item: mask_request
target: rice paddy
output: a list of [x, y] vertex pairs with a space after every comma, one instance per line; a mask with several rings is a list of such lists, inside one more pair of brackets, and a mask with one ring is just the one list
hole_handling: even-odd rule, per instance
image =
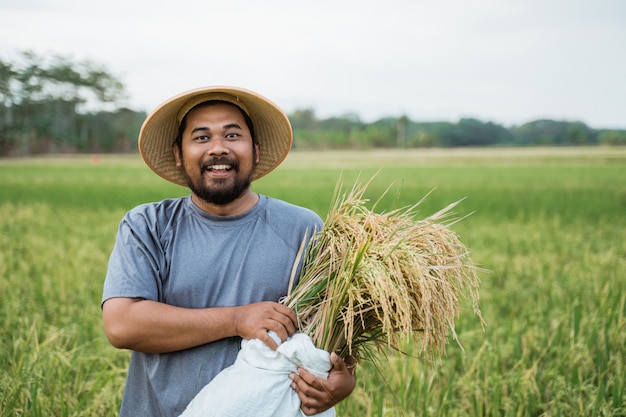
[[[376, 208], [387, 211], [413, 204], [430, 192], [416, 215], [423, 218], [458, 200], [463, 200], [454, 210], [463, 220], [450, 226], [469, 249], [473, 261], [480, 269], [480, 306], [486, 327], [474, 313], [471, 299], [461, 303], [455, 327], [461, 346], [449, 342], [444, 357], [431, 359], [409, 340], [400, 341], [405, 355], [388, 355], [383, 369], [364, 363], [358, 370], [357, 389], [337, 408], [338, 416], [626, 416], [626, 148], [537, 148], [529, 149], [502, 149], [292, 153], [281, 167], [253, 185], [256, 191], [314, 209], [324, 218], [340, 175], [346, 185], [379, 172], [364, 196], [374, 202], [392, 185]], [[105, 270], [119, 220], [126, 211], [140, 203], [188, 193], [159, 179], [135, 157], [102, 156], [0, 160], [0, 391], [0, 416], [114, 416], [118, 412], [129, 354], [110, 347], [104, 335], [99, 304]]]

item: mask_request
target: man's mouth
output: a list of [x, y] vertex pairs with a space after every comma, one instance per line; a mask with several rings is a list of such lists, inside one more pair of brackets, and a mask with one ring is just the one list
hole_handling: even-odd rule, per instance
[[205, 168], [209, 171], [228, 171], [232, 169], [232, 166], [230, 165], [224, 164], [221, 164], [217, 165], [210, 165]]

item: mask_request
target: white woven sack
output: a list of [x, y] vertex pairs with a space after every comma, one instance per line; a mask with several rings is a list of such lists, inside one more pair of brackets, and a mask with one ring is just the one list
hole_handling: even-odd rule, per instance
[[[242, 347], [233, 365], [223, 370], [197, 394], [180, 417], [297, 417], [304, 416], [300, 409], [300, 400], [291, 386], [291, 381], [288, 376], [291, 372], [295, 372], [299, 366], [319, 377], [327, 378], [331, 365], [329, 353], [315, 347], [309, 336], [298, 332], [281, 344], [277, 335], [271, 332], [271, 336], [280, 345], [275, 352], [258, 339], [242, 341]], [[335, 417], [335, 408], [331, 409], [316, 415], [322, 417]]]

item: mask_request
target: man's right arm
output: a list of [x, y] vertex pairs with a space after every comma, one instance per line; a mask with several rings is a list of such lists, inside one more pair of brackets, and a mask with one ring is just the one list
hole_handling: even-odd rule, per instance
[[243, 306], [194, 309], [178, 307], [154, 301], [137, 298], [122, 298], [109, 298], [103, 304], [103, 317], [106, 336], [114, 347], [149, 353], [164, 353], [186, 349], [233, 336], [239, 336], [245, 339], [258, 338], [274, 350], [278, 347], [267, 332], [271, 330], [278, 334], [283, 341], [295, 332], [298, 318], [292, 310], [280, 304], [272, 302], [261, 302]]

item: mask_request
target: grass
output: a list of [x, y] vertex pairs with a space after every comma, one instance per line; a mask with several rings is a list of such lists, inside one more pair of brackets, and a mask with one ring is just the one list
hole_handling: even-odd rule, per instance
[[[327, 211], [335, 184], [341, 173], [347, 185], [383, 169], [366, 191], [373, 201], [392, 183], [396, 184], [379, 206], [384, 210], [410, 205], [434, 189], [420, 209], [424, 217], [466, 196], [456, 210], [459, 215], [474, 214], [452, 227], [472, 252], [474, 263], [491, 272], [481, 273], [480, 306], [487, 326], [484, 332], [470, 305], [464, 305], [455, 327], [465, 352], [451, 342], [445, 359], [429, 362], [407, 341], [404, 349], [415, 357], [392, 356], [383, 373], [365, 363], [359, 370], [357, 387], [352, 396], [337, 407], [339, 416], [626, 416], [626, 198], [626, 149], [585, 148], [504, 150], [404, 151], [292, 153], [282, 167], [254, 184], [254, 190], [312, 208], [323, 216]], [[0, 372], [0, 416], [116, 416], [125, 378], [128, 352], [113, 349], [104, 338], [99, 305], [103, 278], [119, 220], [128, 209], [139, 203], [186, 194], [186, 190], [158, 179], [135, 157], [102, 157], [95, 163], [89, 157], [0, 160]]]

